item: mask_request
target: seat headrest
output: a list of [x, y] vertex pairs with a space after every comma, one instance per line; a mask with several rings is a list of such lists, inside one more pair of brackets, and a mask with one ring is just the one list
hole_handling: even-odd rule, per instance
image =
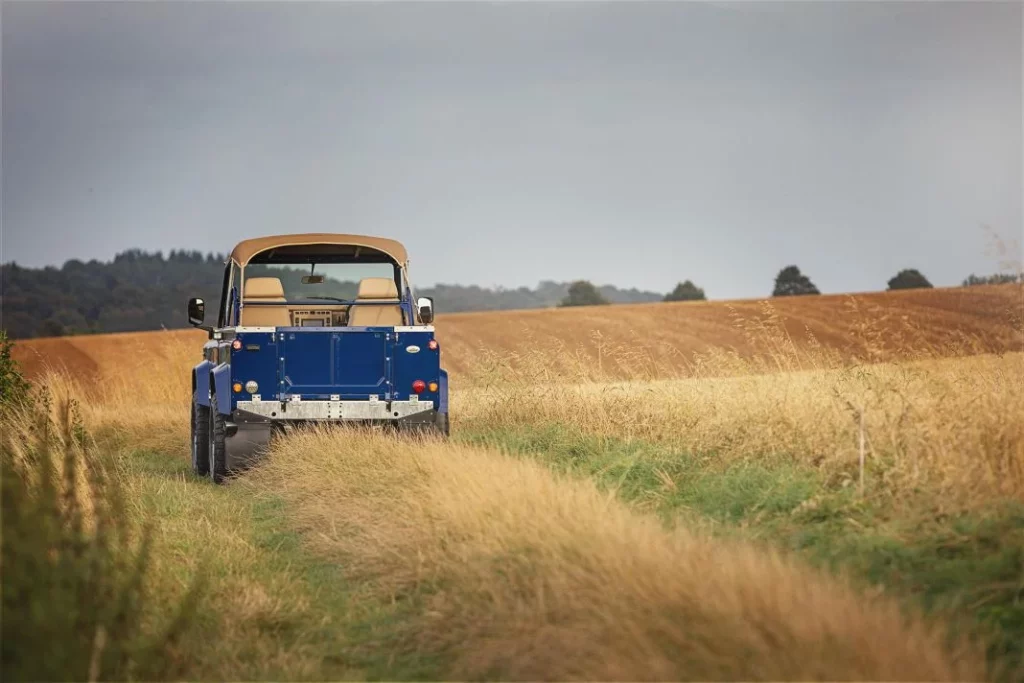
[[254, 277], [245, 279], [244, 298], [249, 299], [261, 299], [284, 298], [284, 290], [280, 279], [273, 277]]
[[372, 277], [362, 279], [359, 284], [357, 299], [399, 299], [398, 290], [396, 284], [393, 279], [381, 277]]

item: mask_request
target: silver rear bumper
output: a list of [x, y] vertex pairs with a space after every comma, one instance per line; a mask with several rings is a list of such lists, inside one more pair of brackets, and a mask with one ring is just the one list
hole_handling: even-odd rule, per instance
[[239, 401], [236, 405], [237, 409], [273, 421], [304, 420], [396, 420], [432, 411], [436, 408], [434, 402], [429, 400], [403, 401], [325, 401]]

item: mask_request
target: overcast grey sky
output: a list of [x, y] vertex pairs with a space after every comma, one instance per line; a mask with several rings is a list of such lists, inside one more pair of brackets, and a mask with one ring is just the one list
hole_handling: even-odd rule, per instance
[[240, 238], [310, 230], [395, 236], [410, 248], [415, 281], [514, 286], [574, 278], [664, 291], [690, 277], [716, 298], [766, 295], [779, 268], [795, 262], [826, 292], [877, 290], [901, 267], [918, 267], [937, 285], [955, 285], [969, 273], [995, 271], [981, 223], [1017, 240], [1022, 234], [1022, 6], [1021, 2], [523, 3], [74, 3], [2, 2], [2, 260], [27, 265], [60, 264], [68, 258], [107, 259], [127, 248], [227, 251]]

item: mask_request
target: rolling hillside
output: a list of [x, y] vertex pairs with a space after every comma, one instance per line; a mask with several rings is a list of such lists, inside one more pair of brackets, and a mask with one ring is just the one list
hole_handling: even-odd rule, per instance
[[[1020, 284], [958, 288], [718, 302], [655, 303], [563, 309], [441, 314], [436, 324], [446, 366], [455, 377], [473, 381], [499, 366], [519, 368], [533, 356], [542, 356], [564, 373], [587, 376], [665, 378], [692, 374], [695, 354], [733, 350], [740, 358], [771, 351], [771, 344], [784, 344], [795, 351], [828, 350], [845, 356], [884, 361], [902, 357], [908, 348], [933, 350], [935, 355], [963, 352], [996, 352], [1022, 349], [1021, 323], [1024, 301]], [[125, 355], [139, 357], [170, 344], [197, 356], [205, 334], [189, 329], [182, 330], [22, 340], [13, 349], [28, 376], [35, 376], [47, 365], [63, 366], [80, 376], [114, 366]], [[788, 338], [774, 337], [784, 331]]]

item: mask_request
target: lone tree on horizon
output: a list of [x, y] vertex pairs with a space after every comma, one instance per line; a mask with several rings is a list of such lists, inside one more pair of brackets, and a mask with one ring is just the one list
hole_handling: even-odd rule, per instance
[[821, 293], [807, 276], [802, 274], [797, 266], [792, 265], [784, 268], [779, 272], [775, 280], [775, 285], [772, 294], [773, 297], [785, 296], [808, 295], [816, 295]]
[[897, 290], [921, 288], [932, 288], [933, 286], [922, 273], [915, 269], [905, 269], [900, 271], [892, 278], [888, 282], [888, 290]]
[[579, 280], [572, 283], [569, 287], [567, 296], [559, 303], [559, 307], [600, 305], [604, 305], [609, 303], [591, 282], [583, 280]]
[[705, 292], [702, 288], [698, 287], [689, 279], [684, 282], [678, 283], [674, 289], [664, 297], [663, 302], [682, 301], [706, 300]]

